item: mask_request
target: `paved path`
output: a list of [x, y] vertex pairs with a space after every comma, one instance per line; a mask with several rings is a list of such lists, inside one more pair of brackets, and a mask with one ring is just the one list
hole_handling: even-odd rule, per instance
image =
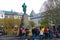
[[15, 39], [13, 40], [17, 39], [17, 37], [10, 35], [3, 35], [5, 36], [0, 36], [0, 40], [12, 40]]
[[[0, 36], [0, 40], [23, 40], [19, 38], [21, 37], [11, 36]], [[51, 40], [60, 40], [60, 39], [56, 38], [55, 38], [53, 39]], [[48, 39], [43, 39], [46, 40], [50, 40]]]

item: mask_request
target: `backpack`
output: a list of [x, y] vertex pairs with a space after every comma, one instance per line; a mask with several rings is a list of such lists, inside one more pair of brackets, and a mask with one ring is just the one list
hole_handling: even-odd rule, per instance
[[40, 32], [40, 30], [38, 29], [36, 29], [37, 34], [41, 33]]

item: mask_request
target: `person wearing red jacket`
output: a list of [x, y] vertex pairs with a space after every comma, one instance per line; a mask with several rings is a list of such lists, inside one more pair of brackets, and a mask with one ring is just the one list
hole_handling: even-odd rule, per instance
[[48, 38], [49, 30], [46, 26], [44, 30], [45, 38]]

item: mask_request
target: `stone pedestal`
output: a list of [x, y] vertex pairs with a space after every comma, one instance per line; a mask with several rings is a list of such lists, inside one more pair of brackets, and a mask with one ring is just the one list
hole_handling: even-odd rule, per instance
[[28, 15], [24, 15], [24, 26], [26, 27], [29, 23], [28, 19]]
[[26, 14], [24, 15], [23, 13], [21, 22], [20, 27], [24, 26], [25, 28], [29, 28], [30, 27], [28, 17], [28, 15]]

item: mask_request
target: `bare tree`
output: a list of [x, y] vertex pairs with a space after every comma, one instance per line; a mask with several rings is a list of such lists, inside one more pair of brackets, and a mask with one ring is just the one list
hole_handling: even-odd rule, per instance
[[60, 0], [48, 0], [45, 5], [45, 11], [46, 9], [44, 16], [44, 17], [50, 21], [52, 21], [56, 24], [60, 24]]

